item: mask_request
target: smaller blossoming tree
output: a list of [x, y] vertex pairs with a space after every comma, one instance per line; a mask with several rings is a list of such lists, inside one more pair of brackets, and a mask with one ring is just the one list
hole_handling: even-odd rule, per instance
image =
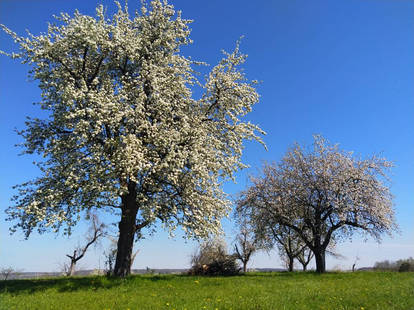
[[352, 236], [356, 231], [365, 233], [380, 242], [382, 233], [390, 233], [398, 227], [395, 222], [392, 198], [388, 184], [387, 170], [392, 167], [392, 163], [383, 158], [373, 156], [367, 159], [360, 159], [353, 156], [352, 152], [345, 152], [336, 145], [330, 145], [322, 136], [315, 136], [313, 148], [306, 150], [297, 144], [287, 152], [279, 164], [264, 164], [262, 175], [251, 179], [252, 185], [242, 193], [237, 203], [238, 211], [258, 221], [258, 225], [267, 226], [269, 223], [286, 227], [296, 232], [315, 255], [316, 267], [317, 272], [322, 273], [326, 271], [325, 256], [328, 247], [332, 240], [339, 241]]

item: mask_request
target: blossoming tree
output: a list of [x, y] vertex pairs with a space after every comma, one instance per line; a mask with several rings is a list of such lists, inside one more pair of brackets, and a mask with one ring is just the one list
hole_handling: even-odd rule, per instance
[[299, 235], [315, 256], [317, 272], [325, 272], [325, 255], [328, 247], [332, 241], [338, 242], [342, 239], [351, 237], [355, 231], [363, 232], [380, 241], [382, 233], [391, 233], [396, 227], [391, 193], [387, 184], [387, 170], [393, 165], [384, 159], [374, 156], [368, 159], [361, 159], [354, 157], [352, 153], [340, 150], [338, 145], [330, 145], [326, 140], [319, 136], [314, 136], [313, 149], [307, 150], [296, 144], [293, 148], [289, 150], [278, 164], [265, 164], [261, 176], [251, 179], [252, 185], [242, 193], [238, 202], [238, 210], [264, 227], [279, 225], [290, 229]]
[[[193, 68], [197, 63], [180, 54], [180, 46], [190, 44], [188, 24], [192, 21], [183, 19], [167, 2], [155, 0], [131, 17], [127, 8], [117, 3], [118, 11], [109, 19], [101, 5], [96, 9], [96, 17], [86, 16], [76, 12], [73, 17], [62, 13], [54, 24], [49, 25], [47, 33], [36, 36], [21, 37], [3, 25], [3, 29], [19, 44], [20, 52], [9, 55], [31, 66], [31, 76], [38, 81], [42, 96], [40, 106], [50, 114], [47, 119], [32, 118], [27, 121], [27, 128], [20, 132], [24, 140], [24, 153], [40, 153], [45, 160], [39, 164], [42, 173], [40, 177], [18, 186], [19, 193], [14, 198], [14, 204], [7, 209], [10, 220], [18, 220], [13, 229], [22, 228], [27, 238], [35, 228], [41, 233], [48, 230], [70, 232], [82, 213], [92, 209], [108, 210], [120, 214], [119, 236], [114, 274], [122, 277], [129, 274], [134, 236], [139, 235], [144, 227], [150, 227], [158, 220], [171, 231], [181, 224], [188, 237], [205, 237], [220, 230], [220, 219], [229, 212], [229, 201], [220, 186], [223, 181], [234, 178], [234, 172], [245, 166], [241, 161], [243, 139], [260, 140], [261, 129], [241, 119], [259, 99], [253, 81], [248, 81], [239, 68], [247, 57], [239, 52], [238, 44], [232, 53], [227, 53], [204, 79], [197, 79]], [[197, 98], [192, 95], [197, 86], [203, 95]]]

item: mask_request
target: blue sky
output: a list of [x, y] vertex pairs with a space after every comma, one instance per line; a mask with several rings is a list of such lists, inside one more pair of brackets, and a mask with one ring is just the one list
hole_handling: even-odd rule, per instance
[[[328, 269], [338, 265], [349, 269], [357, 255], [361, 258], [358, 264], [368, 266], [379, 260], [404, 258], [414, 254], [414, 2], [410, 0], [350, 0], [344, 1], [312, 0], [235, 1], [202, 1], [176, 0], [170, 2], [188, 18], [193, 20], [191, 37], [195, 42], [183, 50], [185, 54], [213, 65], [221, 58], [220, 49], [231, 50], [240, 36], [244, 35], [241, 48], [249, 56], [244, 70], [249, 78], [263, 81], [257, 88], [262, 98], [248, 118], [262, 127], [268, 134], [264, 137], [268, 152], [256, 143], [247, 143], [243, 159], [252, 167], [237, 174], [237, 184], [226, 184], [224, 190], [233, 195], [244, 188], [249, 174], [256, 172], [263, 160], [277, 161], [295, 141], [305, 144], [312, 143], [312, 134], [322, 134], [332, 142], [339, 143], [343, 149], [365, 156], [381, 154], [396, 164], [391, 176], [397, 219], [401, 232], [392, 239], [385, 237], [381, 246], [368, 239], [366, 244], [359, 236], [339, 246], [337, 250], [347, 258], [340, 260], [328, 259]], [[25, 116], [39, 116], [39, 107], [31, 104], [40, 99], [40, 92], [35, 83], [27, 80], [28, 67], [0, 55], [0, 139], [0, 266], [11, 266], [28, 271], [48, 271], [57, 270], [72, 246], [83, 239], [84, 225], [80, 225], [70, 239], [52, 234], [39, 235], [34, 234], [26, 242], [20, 232], [10, 236], [8, 230], [10, 223], [4, 221], [4, 212], [13, 193], [12, 186], [36, 176], [38, 172], [32, 164], [33, 156], [18, 156], [20, 150], [13, 146], [22, 140], [12, 130], [23, 128]], [[72, 14], [76, 8], [82, 13], [92, 15], [97, 4], [104, 4], [110, 13], [116, 8], [112, 1], [0, 0], [0, 22], [20, 34], [28, 29], [35, 34], [46, 31], [47, 22], [52, 20], [52, 15], [63, 11]], [[156, 233], [137, 245], [140, 250], [134, 268], [188, 268], [190, 256], [196, 244], [182, 239], [179, 230], [175, 239], [170, 239], [160, 227]], [[276, 252], [255, 255], [251, 267], [281, 267]], [[91, 251], [80, 265], [85, 268], [103, 267], [102, 247]], [[0, 49], [10, 51], [15, 49], [11, 39], [0, 32]], [[234, 228], [228, 219], [223, 222], [228, 241], [233, 239]], [[129, 8], [138, 8], [139, 1], [129, 0]]]

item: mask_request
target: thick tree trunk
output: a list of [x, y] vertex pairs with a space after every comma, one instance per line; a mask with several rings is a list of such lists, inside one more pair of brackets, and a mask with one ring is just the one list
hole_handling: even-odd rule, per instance
[[117, 245], [117, 252], [115, 265], [114, 270], [114, 275], [118, 277], [124, 277], [128, 276], [131, 272], [132, 258], [132, 253], [133, 245], [136, 229], [136, 218], [138, 210], [136, 199], [135, 184], [128, 186], [129, 193], [122, 198], [122, 213], [121, 220], [119, 224], [119, 237]]
[[289, 258], [288, 267], [288, 271], [291, 272], [293, 271], [294, 263], [294, 258]]
[[119, 224], [119, 237], [117, 245], [117, 253], [115, 265], [114, 270], [114, 275], [120, 277], [125, 277], [129, 275], [131, 271], [133, 242], [135, 234], [135, 224], [137, 211], [131, 210], [126, 210], [122, 210], [122, 216], [121, 220]]
[[247, 271], [247, 261], [244, 261], [243, 264], [243, 272], [246, 273]]
[[322, 273], [326, 272], [325, 252], [325, 249], [319, 248], [314, 251], [316, 264], [316, 272], [318, 273]]

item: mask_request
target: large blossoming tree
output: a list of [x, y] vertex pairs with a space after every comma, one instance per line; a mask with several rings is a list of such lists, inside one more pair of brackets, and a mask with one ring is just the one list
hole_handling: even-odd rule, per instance
[[[24, 153], [40, 153], [44, 159], [39, 165], [42, 173], [40, 177], [18, 186], [19, 193], [7, 211], [10, 220], [18, 220], [13, 229], [21, 228], [27, 236], [36, 228], [41, 233], [48, 230], [69, 232], [83, 213], [96, 209], [117, 211], [120, 216], [115, 275], [123, 277], [130, 273], [133, 241], [144, 227], [150, 227], [157, 219], [171, 231], [181, 225], [189, 237], [205, 237], [220, 230], [220, 219], [229, 212], [229, 202], [220, 185], [223, 181], [234, 178], [234, 172], [245, 166], [241, 161], [243, 139], [260, 140], [258, 127], [241, 119], [259, 99], [253, 81], [248, 81], [239, 68], [247, 57], [239, 52], [238, 45], [232, 53], [227, 53], [202, 81], [197, 78], [193, 68], [196, 63], [180, 54], [180, 47], [189, 43], [189, 20], [185, 20], [167, 3], [156, 0], [131, 17], [127, 9], [118, 4], [118, 12], [108, 19], [102, 6], [97, 8], [96, 17], [86, 16], [76, 12], [73, 17], [62, 13], [54, 24], [50, 24], [47, 33], [22, 37], [2, 25], [3, 29], [19, 44], [20, 52], [9, 55], [31, 66], [31, 76], [38, 81], [42, 96], [40, 107], [48, 112], [49, 117], [45, 119], [28, 119], [26, 128], [20, 132], [24, 140]], [[192, 96], [198, 86], [202, 94], [198, 99]]]
[[353, 156], [352, 152], [345, 152], [336, 145], [330, 145], [322, 136], [315, 136], [313, 147], [309, 151], [297, 144], [289, 150], [278, 164], [265, 164], [261, 175], [251, 179], [252, 185], [242, 192], [237, 204], [237, 211], [249, 218], [256, 227], [262, 227], [270, 229], [281, 227], [295, 233], [315, 255], [317, 273], [326, 272], [325, 255], [329, 246], [351, 236], [357, 231], [368, 234], [379, 241], [382, 233], [391, 233], [396, 228], [392, 198], [388, 184], [387, 170], [393, 165], [386, 160], [375, 156], [367, 159], [361, 159]]

